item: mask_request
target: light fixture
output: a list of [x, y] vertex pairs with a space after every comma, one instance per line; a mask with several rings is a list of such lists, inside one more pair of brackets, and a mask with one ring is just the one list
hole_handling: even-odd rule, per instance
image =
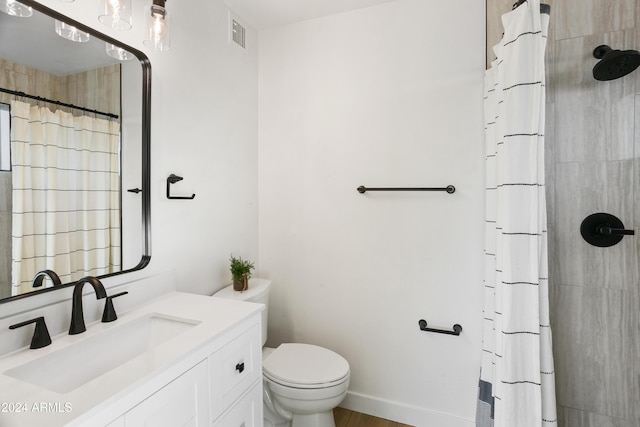
[[123, 61], [130, 60], [136, 57], [130, 52], [126, 51], [126, 50], [115, 45], [111, 44], [107, 42], [106, 45], [106, 53], [111, 57]]
[[59, 20], [55, 20], [55, 32], [60, 36], [66, 39], [76, 42], [88, 42], [90, 39], [90, 35], [83, 31], [78, 30], [77, 28]]
[[33, 12], [32, 8], [14, 0], [0, 0], [0, 12], [3, 12], [11, 16], [20, 17], [28, 17], [32, 16]]
[[131, 29], [131, 0], [104, 0], [104, 13], [98, 17], [99, 21], [105, 25], [114, 29], [121, 30], [127, 30]]
[[151, 5], [145, 8], [144, 16], [145, 38], [143, 41], [144, 45], [160, 51], [165, 51], [170, 49], [170, 17], [165, 7], [166, 0], [151, 0], [153, 1]]

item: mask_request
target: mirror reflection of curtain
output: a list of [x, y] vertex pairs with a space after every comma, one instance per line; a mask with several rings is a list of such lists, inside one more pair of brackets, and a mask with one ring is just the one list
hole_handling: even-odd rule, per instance
[[119, 123], [87, 116], [76, 116], [59, 110], [54, 113], [45, 107], [34, 106], [20, 101], [11, 101], [11, 135], [13, 191], [12, 270], [12, 296], [32, 290], [31, 281], [38, 270], [49, 269], [55, 271], [64, 283], [75, 281], [86, 275], [101, 275], [120, 270], [121, 259], [119, 156]]

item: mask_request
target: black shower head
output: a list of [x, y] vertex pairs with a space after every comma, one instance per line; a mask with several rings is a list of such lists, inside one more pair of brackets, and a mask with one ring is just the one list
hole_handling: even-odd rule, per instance
[[624, 76], [635, 70], [640, 64], [640, 52], [633, 50], [612, 50], [608, 45], [601, 45], [596, 48], [593, 53], [594, 57], [601, 60], [593, 67], [593, 77], [597, 80], [604, 81], [613, 80]]

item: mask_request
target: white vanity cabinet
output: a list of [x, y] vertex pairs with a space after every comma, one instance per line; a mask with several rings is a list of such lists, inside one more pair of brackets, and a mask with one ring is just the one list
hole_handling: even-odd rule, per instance
[[[211, 347], [212, 353], [207, 357], [133, 408], [124, 414], [124, 427], [170, 427], [183, 426], [187, 427], [208, 426], [244, 427], [262, 426], [261, 340], [261, 327], [259, 323], [244, 331], [220, 348]], [[110, 424], [106, 427], [118, 426], [119, 418], [115, 424]]]
[[155, 427], [198, 426], [206, 426], [209, 418], [209, 408], [207, 372], [207, 361], [202, 361], [125, 414], [124, 419], [124, 427], [142, 427], [151, 426]]
[[88, 324], [86, 333], [75, 335], [62, 334], [53, 337], [51, 345], [38, 350], [22, 349], [0, 358], [0, 402], [15, 402], [16, 411], [0, 413], [0, 427], [153, 427], [200, 426], [248, 427], [262, 425], [262, 402], [261, 315], [264, 305], [205, 296], [177, 292], [170, 293], [127, 313], [122, 313], [116, 322]]
[[263, 427], [263, 406], [262, 387], [261, 383], [253, 386], [250, 391], [213, 424], [214, 427]]

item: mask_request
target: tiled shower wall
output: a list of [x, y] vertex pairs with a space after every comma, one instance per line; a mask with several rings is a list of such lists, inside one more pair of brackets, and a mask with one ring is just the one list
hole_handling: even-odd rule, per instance
[[[593, 57], [593, 49], [604, 43], [615, 49], [640, 49], [640, 34], [635, 31], [640, 22], [640, 0], [542, 0], [551, 5], [550, 33], [547, 46], [546, 165], [550, 266], [550, 298], [556, 374], [559, 427], [640, 427], [640, 344], [638, 274], [638, 243], [640, 239], [640, 197], [638, 184], [640, 175], [640, 69], [622, 79], [602, 83], [593, 79], [591, 70], [598, 60]], [[625, 237], [620, 244], [605, 249], [588, 245], [579, 234], [580, 223], [588, 215], [596, 212], [608, 212], [620, 218], [627, 228], [635, 228], [636, 236]], [[510, 10], [514, 0], [487, 0], [487, 61], [494, 59], [491, 47], [500, 39], [502, 32], [500, 15]]]

